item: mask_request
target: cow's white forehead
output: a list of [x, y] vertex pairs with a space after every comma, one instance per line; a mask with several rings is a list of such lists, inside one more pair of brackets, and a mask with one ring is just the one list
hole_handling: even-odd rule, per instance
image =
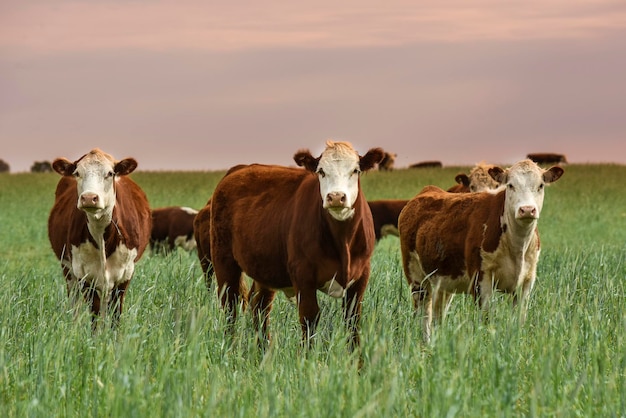
[[537, 164], [530, 160], [523, 160], [516, 163], [509, 168], [508, 173], [509, 180], [513, 178], [517, 178], [521, 177], [542, 179], [541, 178], [543, 171]]
[[320, 165], [334, 164], [336, 162], [344, 161], [352, 163], [357, 163], [359, 159], [358, 153], [353, 148], [350, 143], [344, 142], [327, 141], [325, 149], [320, 158]]
[[94, 149], [80, 159], [77, 164], [77, 168], [83, 168], [87, 169], [87, 167], [93, 169], [96, 167], [104, 167], [113, 168], [115, 164], [114, 158], [110, 155], [98, 149]]

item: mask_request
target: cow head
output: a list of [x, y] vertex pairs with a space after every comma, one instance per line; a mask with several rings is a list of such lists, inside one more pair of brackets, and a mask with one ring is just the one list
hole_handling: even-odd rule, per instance
[[384, 155], [384, 151], [380, 148], [370, 149], [364, 156], [360, 156], [348, 142], [341, 142], [327, 141], [326, 148], [318, 158], [313, 157], [308, 150], [300, 151], [294, 155], [295, 162], [306, 169], [317, 174], [320, 182], [320, 192], [323, 206], [334, 219], [341, 221], [349, 220], [354, 214], [354, 207], [359, 191], [359, 181], [361, 173], [370, 169], [380, 162]]
[[112, 156], [98, 149], [94, 149], [73, 163], [64, 158], [56, 159], [53, 163], [53, 169], [58, 173], [64, 176], [70, 176], [76, 178], [78, 195], [77, 208], [84, 211], [89, 215], [93, 215], [98, 220], [105, 214], [111, 214], [114, 206], [116, 197], [114, 184], [118, 176], [127, 175], [134, 171], [137, 166], [136, 160], [129, 158], [116, 162]]
[[541, 168], [531, 160], [527, 159], [515, 164], [505, 171], [499, 167], [493, 167], [489, 169], [489, 173], [494, 180], [506, 187], [505, 208], [504, 216], [511, 220], [532, 222], [538, 219], [543, 205], [545, 185], [553, 182], [559, 179], [562, 175], [564, 171], [561, 167], [554, 166], [549, 169], [545, 170]]
[[481, 192], [486, 191], [493, 190], [497, 189], [500, 185], [489, 173], [489, 169], [495, 167], [495, 166], [483, 163], [477, 163], [472, 169], [468, 177], [468, 185], [470, 192]]

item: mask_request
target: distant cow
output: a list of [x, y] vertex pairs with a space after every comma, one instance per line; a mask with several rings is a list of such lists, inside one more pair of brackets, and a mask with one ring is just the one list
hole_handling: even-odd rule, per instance
[[196, 248], [196, 241], [194, 237], [193, 222], [198, 211], [192, 208], [176, 206], [171, 206], [167, 207], [157, 208], [152, 210], [152, 228], [150, 242], [153, 250], [158, 251], [162, 247], [171, 251], [177, 246], [189, 251]]
[[198, 211], [198, 213], [195, 217], [193, 222], [194, 236], [197, 246], [197, 252], [202, 270], [204, 275], [207, 286], [210, 290], [211, 278], [213, 271], [211, 259], [210, 238], [210, 226], [211, 206], [211, 202], [210, 198], [206, 205]]
[[320, 311], [316, 293], [321, 291], [333, 297], [343, 298], [346, 322], [351, 332], [351, 347], [359, 344], [358, 325], [361, 312], [361, 302], [370, 276], [370, 260], [375, 244], [375, 235], [371, 213], [360, 186], [360, 174], [374, 167], [384, 156], [381, 148], [370, 149], [364, 156], [359, 156], [349, 143], [328, 141], [320, 157], [314, 158], [308, 150], [296, 152], [294, 161], [305, 169], [253, 164], [230, 172], [218, 184], [211, 199], [210, 215], [210, 250], [219, 293], [230, 322], [234, 321], [237, 304], [246, 297], [243, 293], [242, 271], [254, 280], [248, 301], [263, 345], [269, 342], [268, 322], [275, 292], [280, 289], [289, 297], [294, 297], [298, 305], [303, 341], [307, 343], [315, 333]]
[[48, 221], [48, 232], [52, 247], [61, 264], [67, 283], [68, 294], [72, 296], [74, 290], [81, 291], [91, 309], [94, 327], [96, 318], [107, 308], [113, 311], [113, 325], [119, 321], [126, 289], [133, 275], [135, 263], [142, 255], [149, 241], [151, 226], [150, 208], [145, 193], [127, 175], [133, 172], [137, 166], [136, 160], [130, 157], [116, 162], [113, 157], [97, 148], [73, 162], [61, 157], [55, 160], [52, 166], [62, 176], [56, 188], [55, 199]]
[[6, 162], [4, 160], [0, 159], [0, 173], [9, 173], [10, 171], [10, 165]]
[[526, 156], [530, 159], [538, 164], [544, 164], [548, 165], [553, 164], [562, 164], [567, 163], [566, 155], [555, 153], [531, 153]]
[[429, 160], [431, 161], [424, 161], [416, 163], [409, 165], [409, 168], [441, 168], [443, 165], [441, 161], [433, 160]]
[[423, 334], [425, 342], [430, 340], [433, 314], [438, 319], [444, 316], [454, 292], [471, 294], [483, 310], [487, 310], [493, 289], [513, 294], [522, 304], [522, 320], [526, 312], [528, 297], [533, 287], [540, 250], [539, 235], [537, 225], [544, 199], [544, 186], [557, 180], [562, 176], [564, 170], [556, 165], [545, 171], [530, 160], [524, 160], [505, 170], [495, 166], [489, 170], [490, 175], [505, 187], [497, 193], [448, 193], [434, 186], [427, 186], [405, 206], [399, 217], [399, 226], [403, 267], [410, 286], [416, 310], [422, 305], [425, 309]]
[[391, 235], [400, 236], [397, 229], [398, 225], [398, 216], [408, 201], [409, 200], [391, 199], [386, 200], [378, 200], [368, 201], [368, 204], [372, 213], [373, 218], [376, 241], [387, 235]]
[[42, 173], [51, 172], [53, 171], [52, 166], [52, 164], [48, 161], [35, 161], [32, 165], [30, 169], [31, 173]]
[[396, 157], [397, 159], [397, 154], [393, 153], [390, 153], [385, 151], [384, 154], [383, 158], [378, 164], [378, 169], [381, 171], [392, 171], [394, 167], [395, 161]]
[[482, 162], [476, 164], [470, 171], [469, 175], [462, 173], [457, 174], [455, 180], [458, 184], [449, 188], [447, 191], [453, 193], [481, 192], [482, 191], [495, 190], [500, 186], [498, 182], [491, 177], [488, 170], [496, 166]]

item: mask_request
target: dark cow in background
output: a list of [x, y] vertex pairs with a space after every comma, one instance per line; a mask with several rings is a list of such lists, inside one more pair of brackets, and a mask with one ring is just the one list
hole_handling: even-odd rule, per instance
[[399, 227], [403, 268], [411, 290], [415, 308], [425, 307], [423, 335], [426, 342], [430, 340], [433, 315], [437, 320], [444, 316], [454, 293], [470, 293], [486, 312], [494, 289], [515, 294], [515, 301], [521, 303], [522, 322], [527, 308], [528, 298], [535, 282], [540, 246], [537, 224], [543, 204], [545, 185], [559, 180], [564, 170], [556, 165], [545, 171], [530, 160], [524, 160], [505, 170], [495, 166], [489, 170], [490, 175], [505, 187], [496, 193], [449, 193], [434, 186], [427, 186], [405, 206], [399, 217]]
[[193, 223], [198, 211], [189, 207], [175, 206], [157, 208], [152, 210], [152, 228], [150, 241], [152, 250], [157, 252], [161, 249], [172, 250], [177, 246], [189, 251], [196, 249], [196, 242], [194, 235]]
[[441, 161], [435, 160], [432, 160], [428, 161], [424, 161], [416, 163], [409, 165], [409, 168], [439, 168], [443, 167], [443, 165]]
[[42, 173], [51, 172], [53, 171], [52, 166], [52, 164], [48, 161], [35, 161], [31, 166], [30, 171], [33, 173]]
[[392, 171], [394, 167], [395, 161], [398, 155], [394, 153], [390, 153], [385, 151], [382, 159], [378, 164], [378, 169], [381, 171]]
[[372, 213], [372, 218], [373, 218], [376, 241], [388, 235], [400, 236], [397, 229], [398, 225], [398, 216], [408, 201], [409, 200], [391, 199], [385, 199], [381, 200], [367, 201]]
[[113, 324], [117, 323], [121, 314], [125, 293], [134, 272], [135, 264], [141, 257], [149, 241], [151, 226], [150, 208], [145, 193], [127, 176], [137, 168], [137, 161], [131, 157], [116, 162], [113, 157], [97, 148], [73, 162], [61, 157], [55, 160], [52, 165], [55, 171], [62, 175], [56, 188], [55, 199], [48, 221], [49, 238], [54, 252], [61, 263], [69, 296], [75, 295], [74, 291], [80, 291], [91, 307], [94, 328], [96, 319], [107, 308], [113, 311]]
[[246, 299], [242, 272], [254, 280], [248, 300], [256, 328], [260, 334], [259, 344], [264, 345], [270, 342], [269, 317], [276, 291], [281, 290], [289, 297], [295, 297], [298, 306], [303, 342], [308, 343], [315, 333], [320, 311], [317, 299], [317, 290], [334, 297], [343, 298], [346, 322], [351, 334], [351, 348], [359, 344], [358, 325], [361, 313], [361, 303], [370, 275], [370, 258], [374, 249], [375, 237], [371, 213], [360, 186], [360, 173], [372, 169], [384, 156], [381, 148], [370, 149], [364, 156], [360, 156], [349, 143], [328, 141], [322, 154], [316, 158], [307, 150], [297, 152], [294, 156], [295, 162], [304, 169], [255, 164], [241, 167], [228, 173], [217, 185], [211, 199], [210, 212], [210, 250], [219, 294], [231, 324], [235, 318], [237, 305]]
[[539, 164], [544, 164], [548, 165], [555, 164], [566, 164], [567, 162], [566, 156], [564, 154], [554, 153], [528, 153], [527, 158]]
[[9, 173], [10, 171], [10, 165], [6, 162], [4, 160], [0, 159], [0, 173]]
[[500, 185], [497, 181], [492, 178], [489, 173], [489, 169], [496, 167], [495, 165], [487, 164], [483, 162], [479, 162], [470, 171], [469, 175], [464, 173], [459, 173], [455, 178], [455, 180], [458, 184], [449, 188], [447, 191], [453, 193], [458, 193], [479, 192], [492, 190], [496, 190]]
[[211, 259], [210, 234], [211, 199], [209, 200], [205, 206], [199, 210], [193, 221], [194, 236], [197, 247], [197, 252], [200, 263], [207, 286], [210, 290], [211, 278], [213, 271]]

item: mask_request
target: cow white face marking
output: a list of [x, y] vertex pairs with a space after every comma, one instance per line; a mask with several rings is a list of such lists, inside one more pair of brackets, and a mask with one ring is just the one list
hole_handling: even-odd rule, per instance
[[541, 210], [543, 205], [545, 185], [555, 181], [559, 179], [563, 173], [562, 169], [556, 166], [546, 170], [544, 170], [531, 160], [523, 160], [515, 164], [505, 171], [498, 167], [490, 169], [489, 172], [495, 179], [506, 187], [505, 210], [504, 216], [510, 221], [525, 222], [531, 223], [539, 218]]
[[384, 157], [384, 151], [380, 148], [370, 149], [364, 156], [360, 156], [348, 142], [336, 142], [328, 140], [326, 144], [326, 148], [319, 158], [314, 158], [308, 150], [300, 151], [294, 155], [294, 159], [297, 164], [318, 175], [320, 186], [320, 193], [323, 207], [335, 220], [344, 221], [351, 219], [355, 213], [354, 206], [359, 194], [359, 181], [361, 172], [372, 169]]
[[324, 208], [328, 210], [331, 216], [340, 221], [348, 220], [353, 216], [354, 212], [353, 206], [356, 200], [359, 189], [359, 179], [361, 172], [359, 165], [359, 156], [353, 149], [343, 146], [337, 146], [338, 142], [335, 147], [328, 147], [321, 156], [318, 164], [317, 171], [320, 183], [320, 192]]
[[77, 162], [75, 170], [73, 174], [77, 181], [78, 197], [77, 207], [82, 210], [88, 213], [93, 213], [96, 218], [100, 218], [102, 211], [111, 212], [115, 202], [115, 190], [113, 186], [115, 180], [114, 161], [103, 154], [97, 153], [90, 153]]
[[116, 197], [114, 184], [117, 176], [130, 174], [137, 166], [135, 159], [129, 158], [116, 162], [112, 156], [98, 149], [94, 149], [73, 163], [63, 158], [56, 159], [53, 163], [53, 169], [63, 176], [71, 176], [76, 179], [78, 196], [77, 205], [78, 209], [85, 211], [90, 219], [98, 220], [103, 219], [109, 223]]

